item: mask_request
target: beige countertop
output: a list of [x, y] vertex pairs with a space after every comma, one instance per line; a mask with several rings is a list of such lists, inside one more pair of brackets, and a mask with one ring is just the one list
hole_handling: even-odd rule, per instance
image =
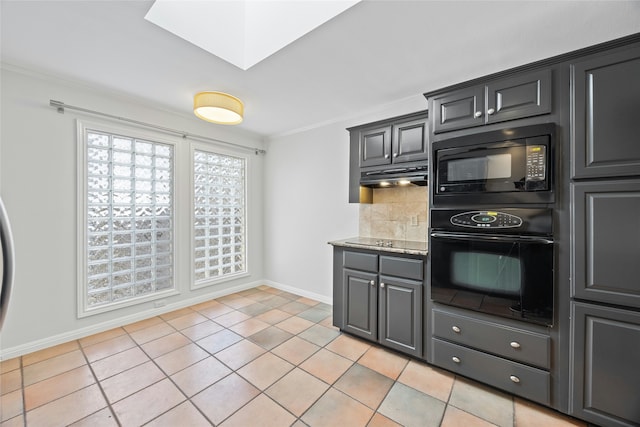
[[427, 246], [427, 242], [400, 240], [382, 239], [378, 238], [364, 237], [353, 237], [345, 239], [327, 242], [334, 246], [347, 247], [385, 252], [426, 256], [428, 253]]

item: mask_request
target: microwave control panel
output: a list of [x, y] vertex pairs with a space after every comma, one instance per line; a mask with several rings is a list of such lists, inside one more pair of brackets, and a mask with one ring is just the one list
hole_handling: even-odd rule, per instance
[[526, 181], [542, 181], [546, 179], [546, 145], [526, 145]]
[[450, 219], [451, 224], [462, 227], [479, 228], [491, 228], [495, 229], [502, 228], [516, 228], [521, 226], [523, 222], [522, 218], [512, 214], [495, 211], [469, 211], [454, 215]]

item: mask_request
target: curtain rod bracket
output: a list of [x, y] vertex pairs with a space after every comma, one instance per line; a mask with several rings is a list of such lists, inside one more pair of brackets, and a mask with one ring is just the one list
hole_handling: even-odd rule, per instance
[[64, 109], [64, 103], [60, 102], [61, 101], [50, 100], [50, 106], [55, 107], [56, 107], [57, 112], [61, 114], [64, 114], [65, 110]]

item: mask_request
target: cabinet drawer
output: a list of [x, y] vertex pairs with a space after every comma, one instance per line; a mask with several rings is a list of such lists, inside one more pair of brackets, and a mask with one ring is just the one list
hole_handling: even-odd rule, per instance
[[380, 274], [411, 279], [422, 281], [423, 277], [423, 261], [419, 259], [402, 258], [385, 256], [380, 256]]
[[534, 368], [468, 348], [443, 341], [434, 338], [432, 340], [434, 360], [434, 364], [454, 372], [499, 388], [506, 391], [546, 405], [550, 405], [550, 372]]
[[350, 268], [360, 270], [376, 272], [378, 271], [378, 255], [358, 252], [344, 251], [343, 266], [346, 268]]
[[550, 369], [550, 337], [546, 335], [515, 328], [499, 324], [448, 313], [435, 309], [433, 309], [433, 334], [437, 337], [496, 354], [500, 356], [547, 369]]

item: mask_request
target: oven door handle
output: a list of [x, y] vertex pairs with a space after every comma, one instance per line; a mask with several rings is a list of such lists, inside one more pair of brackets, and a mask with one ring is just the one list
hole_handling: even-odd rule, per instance
[[506, 242], [529, 243], [554, 244], [554, 240], [542, 237], [530, 236], [516, 236], [494, 235], [484, 235], [460, 233], [432, 232], [430, 236], [437, 238], [445, 238], [459, 240], [475, 240], [495, 242]]

